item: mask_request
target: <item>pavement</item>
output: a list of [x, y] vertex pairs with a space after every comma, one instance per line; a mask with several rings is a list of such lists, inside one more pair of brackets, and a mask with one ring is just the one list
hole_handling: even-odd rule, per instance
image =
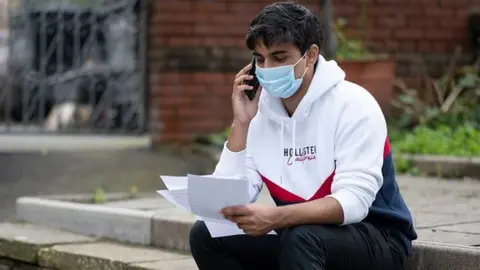
[[142, 144], [143, 138], [139, 141], [119, 138], [115, 140], [103, 140], [99, 138], [72, 137], [59, 136], [55, 138], [49, 137], [16, 138], [0, 136], [0, 222], [10, 220], [15, 217], [15, 202], [18, 197], [59, 194], [93, 194], [95, 189], [101, 188], [108, 192], [128, 192], [132, 186], [136, 186], [139, 192], [155, 190], [162, 186], [159, 174], [178, 175], [184, 175], [188, 172], [192, 173], [205, 174], [212, 170], [211, 163], [202, 155], [183, 154], [171, 151], [167, 149], [150, 150], [148, 145]]

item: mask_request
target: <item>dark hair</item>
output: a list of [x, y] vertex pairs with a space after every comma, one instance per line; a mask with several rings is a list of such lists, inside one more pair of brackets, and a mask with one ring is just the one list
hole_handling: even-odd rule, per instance
[[322, 33], [319, 21], [310, 9], [302, 5], [291, 2], [276, 2], [265, 7], [252, 21], [248, 32], [246, 36], [246, 41], [247, 47], [253, 51], [261, 39], [266, 47], [276, 44], [290, 43], [295, 45], [303, 55], [309, 49], [311, 45], [316, 44], [320, 48], [323, 41]]

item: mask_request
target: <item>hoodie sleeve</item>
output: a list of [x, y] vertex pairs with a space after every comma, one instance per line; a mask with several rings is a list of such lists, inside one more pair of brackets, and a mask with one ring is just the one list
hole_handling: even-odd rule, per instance
[[384, 147], [387, 135], [386, 121], [378, 104], [370, 104], [366, 101], [362, 108], [357, 108], [354, 110], [346, 110], [341, 117], [338, 128], [335, 135], [335, 149], [336, 171], [331, 189], [332, 193], [329, 197], [335, 198], [340, 204], [343, 210], [344, 218], [343, 225], [360, 222], [367, 216], [370, 207], [383, 183], [382, 169], [384, 157]]
[[213, 174], [215, 176], [236, 178], [237, 179], [248, 179], [251, 183], [249, 191], [250, 202], [255, 202], [257, 199], [262, 187], [263, 183], [252, 158], [248, 153], [248, 149], [238, 152], [233, 152], [229, 150], [225, 142], [219, 161]]

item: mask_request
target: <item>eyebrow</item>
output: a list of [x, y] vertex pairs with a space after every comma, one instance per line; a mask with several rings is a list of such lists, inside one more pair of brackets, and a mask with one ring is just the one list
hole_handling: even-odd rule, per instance
[[[288, 53], [288, 51], [284, 50], [277, 50], [279, 51], [274, 51], [270, 53], [268, 53], [272, 56], [273, 56], [281, 54]], [[263, 55], [255, 51], [253, 53], [254, 57], [255, 56], [265, 57]]]

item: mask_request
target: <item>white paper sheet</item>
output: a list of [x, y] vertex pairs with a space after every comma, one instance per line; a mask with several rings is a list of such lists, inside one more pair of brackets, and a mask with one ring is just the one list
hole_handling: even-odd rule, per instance
[[188, 175], [188, 199], [190, 208], [194, 214], [203, 217], [212, 221], [216, 220], [221, 221], [225, 220], [220, 212], [224, 208], [230, 206], [237, 206], [249, 204], [249, 181], [245, 179], [240, 180], [236, 179], [217, 178], [193, 175]]
[[190, 205], [189, 207], [188, 200], [188, 196], [187, 189], [182, 189], [184, 190], [178, 189], [180, 190], [157, 190], [157, 192], [170, 202], [179, 207], [190, 212], [191, 212]]
[[187, 189], [188, 181], [186, 176], [160, 176], [161, 179], [165, 185], [168, 190], [170, 190]]
[[[244, 205], [248, 204], [249, 200], [248, 192], [249, 188], [249, 180], [229, 179], [207, 176], [189, 175], [187, 177], [169, 176], [160, 176], [168, 190], [157, 190], [157, 192], [173, 204], [183, 209], [194, 213], [197, 219], [204, 221], [212, 237], [222, 237], [246, 234], [235, 224], [225, 219], [220, 213], [221, 209], [228, 206]], [[273, 231], [267, 234], [277, 234]]]
[[[217, 222], [205, 221], [205, 224], [209, 231], [212, 238], [223, 237], [238, 235], [242, 235], [246, 234], [242, 231], [244, 230], [239, 229], [237, 225], [231, 222], [227, 223], [221, 223]], [[270, 235], [276, 235], [276, 231], [272, 231], [266, 234]]]

